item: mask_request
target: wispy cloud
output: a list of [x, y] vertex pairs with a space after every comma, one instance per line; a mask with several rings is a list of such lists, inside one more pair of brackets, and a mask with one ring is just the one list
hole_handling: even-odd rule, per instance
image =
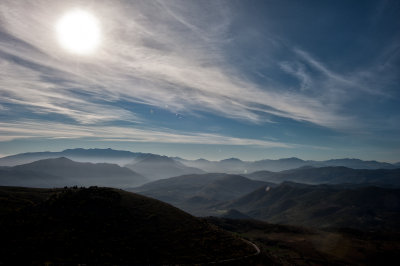
[[[235, 22], [235, 12], [230, 9], [230, 1], [99, 1], [1, 0], [0, 8], [0, 111], [11, 114], [3, 116], [0, 126], [0, 142], [23, 138], [95, 138], [101, 140], [145, 142], [244, 145], [290, 148], [294, 145], [277, 141], [233, 137], [221, 134], [210, 134], [199, 132], [181, 132], [153, 126], [136, 107], [143, 104], [190, 116], [211, 115], [242, 122], [246, 121], [258, 125], [280, 121], [295, 120], [307, 125], [311, 123], [332, 129], [345, 131], [356, 128], [364, 129], [373, 123], [364, 119], [366, 106], [357, 106], [359, 97], [366, 95], [372, 100], [392, 98], [392, 91], [383, 89], [387, 84], [399, 82], [393, 67], [399, 55], [398, 45], [394, 44], [381, 54], [380, 62], [369, 66], [357, 67], [346, 73], [319, 58], [311, 49], [299, 49], [293, 42], [282, 46], [286, 55], [280, 58], [266, 48], [262, 53], [271, 54], [271, 62], [265, 62], [266, 68], [256, 70], [274, 82], [262, 82], [247, 77], [244, 73], [246, 69], [231, 63], [229, 56], [236, 51], [227, 51], [232, 40], [231, 29]], [[70, 55], [59, 46], [55, 34], [55, 26], [58, 19], [67, 11], [78, 7], [90, 11], [99, 18], [102, 29], [102, 43], [94, 55], [82, 56]], [[299, 90], [290, 90], [284, 78], [274, 76], [274, 71], [291, 75], [298, 81]], [[384, 121], [381, 114], [374, 126], [398, 128], [398, 115]], [[273, 44], [280, 47], [281, 42], [270, 35]], [[33, 114], [39, 119], [29, 121]], [[11, 116], [17, 110], [19, 117]]]
[[18, 123], [6, 123], [0, 122], [0, 141], [9, 141], [17, 139], [29, 138], [68, 139], [83, 139], [88, 138], [103, 141], [145, 142], [156, 143], [176, 143], [199, 144], [239, 145], [240, 146], [257, 146], [267, 148], [288, 148], [295, 147], [290, 144], [283, 143], [278, 141], [262, 140], [243, 138], [236, 138], [217, 134], [185, 132], [177, 132], [172, 130], [162, 129], [137, 128], [116, 126], [74, 125], [62, 123], [33, 121], [22, 121]]
[[[387, 121], [398, 120], [397, 114], [391, 113], [381, 113], [384, 108], [380, 105], [384, 102], [392, 102], [398, 100], [400, 95], [395, 90], [399, 79], [396, 75], [397, 69], [392, 62], [396, 60], [397, 55], [396, 48], [393, 44], [388, 44], [381, 54], [375, 55], [371, 62], [361, 67], [358, 66], [347, 72], [334, 70], [326, 63], [318, 59], [306, 51], [296, 48], [293, 49], [294, 56], [291, 61], [284, 61], [280, 63], [280, 68], [300, 81], [298, 86], [299, 90], [308, 95], [313, 99], [322, 104], [328, 109], [333, 111], [338, 116], [343, 115], [342, 123], [336, 124], [330, 124], [334, 127], [336, 126], [344, 132], [352, 134], [365, 134], [365, 131], [373, 131], [376, 137], [376, 130], [392, 130], [397, 127]], [[368, 103], [374, 103], [367, 107]]]
[[[324, 63], [314, 57], [309, 53], [296, 47], [293, 52], [298, 56], [307, 64], [322, 74], [324, 78], [321, 80], [326, 84], [320, 88], [330, 88], [336, 90], [333, 92], [339, 92], [345, 90], [348, 92], [353, 90], [377, 96], [386, 97], [390, 97], [390, 93], [382, 89], [382, 86], [376, 86], [376, 83], [371, 83], [371, 80], [381, 79], [380, 74], [377, 70], [372, 67], [366, 66], [362, 69], [358, 69], [346, 74], [336, 72], [332, 70]], [[290, 71], [294, 74], [304, 79], [308, 77], [304, 72], [304, 68], [297, 71]]]
[[[301, 93], [282, 91], [277, 88], [263, 86], [241, 78], [240, 70], [229, 64], [224, 56], [223, 49], [228, 27], [230, 23], [229, 8], [213, 8], [213, 5], [222, 5], [221, 2], [209, 3], [207, 10], [199, 10], [199, 3], [192, 2], [158, 1], [150, 3], [139, 1], [132, 3], [124, 2], [106, 1], [89, 5], [83, 4], [84, 8], [91, 9], [102, 21], [104, 40], [101, 48], [95, 56], [75, 58], [65, 53], [57, 44], [54, 35], [54, 25], [58, 17], [76, 3], [68, 4], [52, 1], [2, 1], [1, 7], [3, 30], [11, 37], [2, 39], [0, 43], [0, 51], [9, 57], [2, 56], [1, 70], [4, 77], [0, 84], [3, 101], [28, 106], [35, 112], [52, 112], [67, 116], [80, 123], [92, 123], [117, 120], [141, 121], [138, 115], [119, 107], [115, 102], [122, 100], [135, 104], [137, 102], [168, 109], [174, 112], [186, 112], [195, 114], [199, 111], [212, 113], [224, 117], [259, 123], [269, 122], [271, 115], [309, 122], [328, 127], [339, 127], [345, 124], [350, 124], [349, 119], [338, 114], [317, 98], [311, 98]], [[295, 74], [303, 79], [305, 89], [309, 82], [300, 66]]]
[[298, 62], [290, 63], [292, 62], [281, 62], [280, 67], [286, 72], [296, 77], [300, 82], [300, 90], [305, 90], [310, 89], [310, 88], [312, 84], [312, 79], [310, 75], [306, 72], [304, 65]]

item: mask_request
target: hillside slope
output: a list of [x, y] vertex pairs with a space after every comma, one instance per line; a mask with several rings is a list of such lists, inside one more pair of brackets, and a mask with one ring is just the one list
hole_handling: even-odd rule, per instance
[[378, 229], [395, 231], [400, 229], [400, 189], [390, 189], [375, 187], [345, 188], [338, 186], [331, 186], [327, 185], [313, 186], [286, 182], [276, 187], [268, 190], [261, 188], [238, 199], [224, 205], [225, 210], [236, 209], [241, 212], [254, 218], [276, 223], [307, 226], [324, 228], [329, 227], [348, 227], [360, 229], [369, 229], [374, 230]]
[[0, 187], [0, 231], [3, 243], [8, 243], [0, 250], [0, 264], [42, 264], [47, 261], [58, 264], [111, 264], [115, 265], [150, 264], [205, 263], [255, 254], [254, 247], [240, 239], [163, 202], [135, 194], [116, 189], [92, 187], [87, 189], [35, 189]]
[[240, 197], [262, 186], [274, 185], [266, 182], [251, 180], [247, 178], [236, 175], [220, 174], [216, 174], [186, 175], [164, 179], [148, 183], [140, 187], [134, 188], [130, 191], [132, 191], [167, 202], [192, 214], [200, 216], [213, 214], [210, 211], [213, 205]]
[[398, 265], [398, 256], [400, 248], [400, 236], [399, 232], [368, 232], [352, 229], [341, 229], [319, 230], [308, 228], [293, 226], [272, 224], [255, 220], [243, 220], [209, 217], [206, 220], [224, 229], [240, 235], [247, 238], [257, 245], [261, 251], [260, 256], [253, 257], [253, 261], [248, 261], [247, 265], [383, 265]]

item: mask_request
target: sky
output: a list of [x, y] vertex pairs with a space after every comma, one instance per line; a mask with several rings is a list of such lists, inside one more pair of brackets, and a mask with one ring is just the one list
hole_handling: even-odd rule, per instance
[[[0, 5], [0, 156], [33, 151], [58, 151], [69, 148], [109, 148], [154, 153], [191, 159], [204, 158], [214, 160], [233, 157], [249, 160], [297, 157], [304, 159], [356, 158], [392, 162], [400, 162], [400, 1], [288, 1], [216, 0], [120, 1], [116, 0], [86, 1], [27, 1], [1, 0]], [[75, 54], [62, 47], [57, 36], [57, 22], [72, 10], [82, 10], [96, 17], [100, 33], [100, 42], [94, 51], [88, 54]]]

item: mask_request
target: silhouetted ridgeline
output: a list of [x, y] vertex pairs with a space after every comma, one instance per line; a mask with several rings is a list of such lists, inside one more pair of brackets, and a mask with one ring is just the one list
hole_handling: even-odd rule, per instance
[[240, 239], [165, 203], [146, 197], [116, 189], [91, 187], [92, 188], [36, 189], [9, 187], [0, 187], [0, 233], [4, 245], [0, 251], [0, 264], [8, 265], [41, 264], [48, 261], [55, 263], [82, 263], [92, 265], [172, 264], [189, 263], [205, 263], [251, 255], [255, 253], [254, 247]]

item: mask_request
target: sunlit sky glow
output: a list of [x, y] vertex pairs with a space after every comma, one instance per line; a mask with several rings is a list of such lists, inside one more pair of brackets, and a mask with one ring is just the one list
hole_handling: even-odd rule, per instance
[[56, 29], [59, 41], [62, 47], [73, 53], [82, 54], [88, 54], [93, 53], [100, 42], [100, 26], [97, 19], [90, 13], [78, 9], [76, 10], [69, 11], [59, 19], [56, 25]]
[[[218, 159], [236, 157], [249, 160], [267, 158], [297, 157], [317, 160], [348, 157], [394, 162], [400, 161], [400, 70], [400, 1], [394, 1], [193, 1], [106, 1], [22, 1], [2, 0], [0, 6], [0, 154], [4, 155], [27, 151], [60, 150], [67, 148], [112, 148], [194, 158]], [[63, 25], [63, 18], [82, 12], [95, 20], [82, 25], [82, 33]], [[89, 38], [83, 43], [79, 33]]]

